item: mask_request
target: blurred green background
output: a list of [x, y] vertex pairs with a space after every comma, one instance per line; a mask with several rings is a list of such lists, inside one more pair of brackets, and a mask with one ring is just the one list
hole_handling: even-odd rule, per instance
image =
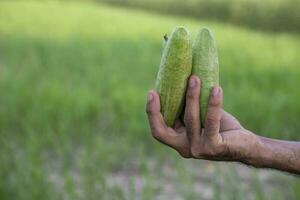
[[226, 163], [183, 159], [174, 151], [158, 143], [150, 136], [145, 111], [146, 92], [153, 87], [161, 56], [163, 35], [171, 32], [176, 25], [187, 26], [194, 37], [201, 26], [208, 26], [214, 31], [219, 49], [221, 84], [225, 92], [224, 108], [238, 118], [247, 129], [265, 136], [282, 139], [300, 140], [300, 94], [298, 86], [300, 82], [300, 28], [299, 17], [300, 9], [298, 0], [257, 1], [233, 0], [206, 1], [202, 0], [175, 1], [167, 0], [156, 1], [137, 0], [21, 1], [0, 1], [0, 131], [0, 199], [38, 200], [43, 199], [226, 199], [300, 199], [300, 180], [292, 175], [270, 170], [258, 170], [234, 163]]

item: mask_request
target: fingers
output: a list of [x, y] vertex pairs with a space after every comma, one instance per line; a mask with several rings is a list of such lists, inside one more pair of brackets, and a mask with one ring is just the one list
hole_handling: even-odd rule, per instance
[[194, 75], [192, 75], [189, 80], [189, 84], [186, 95], [186, 102], [184, 120], [187, 132], [187, 135], [193, 147], [193, 143], [199, 143], [200, 139], [200, 134], [201, 126], [199, 114], [199, 105], [200, 85], [200, 81], [198, 77]]
[[186, 135], [177, 133], [171, 128], [166, 125], [164, 121], [163, 117], [160, 111], [160, 104], [159, 95], [154, 91], [150, 91], [148, 94], [146, 110], [149, 122], [152, 135], [155, 138], [161, 142], [175, 149], [179, 152], [181, 152], [184, 147], [185, 149], [186, 143]]
[[210, 137], [212, 137], [218, 134], [219, 134], [220, 128], [220, 124], [222, 113], [222, 102], [223, 94], [222, 89], [218, 86], [214, 86], [209, 100], [208, 109], [205, 123], [205, 127], [204, 132], [205, 136]]
[[150, 126], [151, 130], [154, 134], [162, 133], [166, 131], [167, 129], [167, 127], [165, 123], [162, 115], [160, 111], [160, 105], [159, 96], [155, 91], [151, 91], [148, 93], [146, 111], [147, 113]]

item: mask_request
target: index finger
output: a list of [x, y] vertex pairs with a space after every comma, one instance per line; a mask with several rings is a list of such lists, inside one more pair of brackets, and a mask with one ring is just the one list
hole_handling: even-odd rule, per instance
[[148, 95], [147, 105], [146, 110], [151, 130], [151, 132], [152, 136], [161, 142], [173, 148], [179, 152], [182, 153], [183, 147], [185, 147], [187, 143], [186, 138], [186, 134], [184, 133], [178, 133], [173, 129], [172, 128], [167, 126], [160, 111], [160, 106], [159, 95], [154, 91], [150, 91]]
[[154, 137], [158, 136], [160, 132], [161, 133], [167, 131], [167, 126], [164, 121], [163, 117], [160, 111], [160, 103], [159, 96], [156, 91], [151, 90], [150, 92], [149, 90], [148, 96], [146, 110], [150, 126], [152, 133]]

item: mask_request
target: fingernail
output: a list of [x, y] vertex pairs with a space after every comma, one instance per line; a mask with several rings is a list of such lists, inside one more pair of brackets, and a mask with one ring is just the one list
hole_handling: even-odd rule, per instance
[[220, 92], [220, 88], [218, 87], [214, 87], [213, 89], [213, 93], [212, 91], [214, 97], [217, 97], [218, 96]]
[[196, 84], [196, 80], [194, 78], [190, 78], [189, 83], [189, 85], [191, 88], [195, 86]]
[[153, 100], [153, 95], [150, 91], [148, 94], [147, 101], [150, 102]]

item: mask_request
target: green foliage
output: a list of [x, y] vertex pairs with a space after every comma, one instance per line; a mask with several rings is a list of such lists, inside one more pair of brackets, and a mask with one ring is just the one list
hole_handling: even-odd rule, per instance
[[152, 1], [144, 0], [95, 0], [95, 1], [126, 6], [143, 8], [144, 9], [151, 10], [163, 13], [188, 16], [199, 18], [211, 19], [228, 22], [239, 25], [252, 27], [255, 28], [272, 31], [288, 31], [299, 32], [300, 30], [299, 18], [300, 8], [300, 1], [296, 0], [267, 0], [263, 1], [259, 0], [204, 0], [190, 0], [186, 1], [176, 0], [150, 0]]
[[[194, 185], [204, 180], [206, 186], [214, 187], [212, 183], [216, 182], [219, 189], [231, 197], [237, 198], [242, 195], [231, 193], [237, 185], [231, 184], [241, 180], [234, 176], [230, 186], [221, 189], [229, 174], [235, 173], [225, 165], [219, 170], [213, 164], [180, 159], [175, 152], [155, 142], [150, 136], [146, 117], [144, 111], [147, 90], [153, 88], [162, 50], [162, 36], [180, 24], [189, 27], [194, 36], [200, 27], [207, 25], [214, 31], [219, 48], [221, 84], [225, 94], [225, 109], [237, 116], [245, 127], [263, 135], [286, 139], [299, 139], [300, 94], [296, 86], [299, 85], [299, 62], [300, 41], [299, 37], [286, 34], [268, 34], [241, 29], [218, 23], [211, 23], [180, 18], [165, 17], [127, 9], [114, 8], [98, 4], [52, 2], [43, 3], [31, 2], [6, 2], [0, 2], [0, 114], [0, 199], [153, 199], [159, 194], [165, 199], [171, 199], [169, 190], [179, 197], [192, 198], [203, 193], [195, 191]], [[285, 179], [275, 179], [277, 184], [290, 185], [296, 192], [300, 185], [291, 177], [281, 174]], [[257, 189], [249, 184], [256, 182], [250, 178], [243, 182], [248, 186], [247, 195]], [[271, 191], [285, 191], [285, 187], [272, 187]], [[289, 199], [297, 199], [294, 192], [289, 192]]]
[[[100, 0], [55, 0], [61, 2], [97, 2], [129, 7], [140, 8], [166, 14], [186, 16], [202, 19], [209, 19], [231, 23], [237, 25], [263, 30], [281, 32], [300, 32], [299, 14], [300, 12], [300, 0], [263, 0], [265, 1], [257, 0], [184, 0], [186, 1], [178, 0]], [[35, 0], [41, 2], [49, 2], [52, 0]], [[25, 0], [14, 0], [17, 1], [27, 1]], [[0, 0], [1, 2], [6, 0]]]

